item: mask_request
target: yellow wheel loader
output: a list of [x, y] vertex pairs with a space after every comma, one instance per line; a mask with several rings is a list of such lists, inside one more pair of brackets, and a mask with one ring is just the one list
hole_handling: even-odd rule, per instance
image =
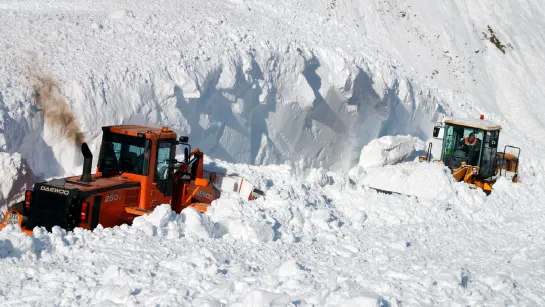
[[[519, 168], [520, 148], [506, 144], [502, 153], [497, 150], [501, 127], [495, 123], [487, 120], [481, 114], [480, 119], [458, 119], [446, 120], [434, 127], [433, 138], [441, 141], [441, 151], [440, 160], [433, 160], [442, 163], [450, 169], [454, 178], [458, 181], [467, 183], [473, 188], [480, 188], [488, 195], [492, 192], [492, 187], [499, 177], [503, 176], [514, 182], [519, 182], [518, 175]], [[430, 142], [426, 156], [418, 157], [421, 162], [431, 161], [433, 143]]]

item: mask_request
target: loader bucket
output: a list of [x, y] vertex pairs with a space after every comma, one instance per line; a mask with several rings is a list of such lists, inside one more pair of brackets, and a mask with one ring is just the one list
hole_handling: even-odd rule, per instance
[[220, 191], [225, 192], [235, 192], [240, 194], [244, 199], [251, 200], [264, 196], [264, 192], [260, 190], [253, 184], [245, 178], [237, 175], [232, 175], [204, 170], [204, 177], [209, 179], [213, 186]]

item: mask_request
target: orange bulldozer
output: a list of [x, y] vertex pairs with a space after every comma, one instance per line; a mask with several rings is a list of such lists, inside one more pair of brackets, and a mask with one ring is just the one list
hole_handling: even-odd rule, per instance
[[[206, 212], [208, 206], [224, 192], [236, 192], [246, 199], [251, 200], [263, 196], [264, 192], [258, 189], [246, 179], [238, 176], [212, 172], [204, 170], [203, 153], [197, 148], [192, 151], [186, 136], [182, 136], [178, 139], [176, 133], [166, 127], [160, 128], [136, 125], [104, 126], [102, 140], [95, 174], [91, 174], [93, 156], [87, 144], [83, 143], [81, 148], [84, 159], [82, 175], [35, 183], [33, 189], [26, 191], [24, 201], [16, 204], [6, 213], [0, 230], [10, 224], [18, 224], [24, 233], [31, 234], [34, 227], [45, 227], [49, 232], [55, 225], [69, 231], [77, 227], [92, 230], [100, 224], [104, 227], [112, 227], [124, 224], [131, 224], [135, 217], [151, 213], [159, 205], [168, 203], [177, 214], [187, 207], [192, 207], [201, 212]], [[177, 146], [182, 146], [184, 150], [184, 157], [182, 161], [175, 160]]]

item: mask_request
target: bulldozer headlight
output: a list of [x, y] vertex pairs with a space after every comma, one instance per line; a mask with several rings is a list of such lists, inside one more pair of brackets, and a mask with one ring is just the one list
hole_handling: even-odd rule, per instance
[[477, 167], [473, 167], [472, 170], [473, 175], [477, 175], [479, 170], [478, 169]]

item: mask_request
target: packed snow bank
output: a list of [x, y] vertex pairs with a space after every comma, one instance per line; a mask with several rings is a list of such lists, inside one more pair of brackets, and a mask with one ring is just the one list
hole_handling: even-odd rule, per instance
[[366, 145], [361, 151], [358, 165], [364, 168], [368, 168], [395, 164], [416, 158], [418, 155], [425, 154], [423, 152], [426, 148], [425, 143], [416, 137], [408, 136], [386, 136], [373, 140]]
[[5, 212], [8, 206], [18, 201], [21, 201], [24, 197], [25, 190], [31, 189], [34, 182], [34, 176], [30, 168], [23, 157], [19, 153], [11, 154], [3, 152], [0, 152], [0, 168], [1, 172], [0, 185], [0, 213]]

